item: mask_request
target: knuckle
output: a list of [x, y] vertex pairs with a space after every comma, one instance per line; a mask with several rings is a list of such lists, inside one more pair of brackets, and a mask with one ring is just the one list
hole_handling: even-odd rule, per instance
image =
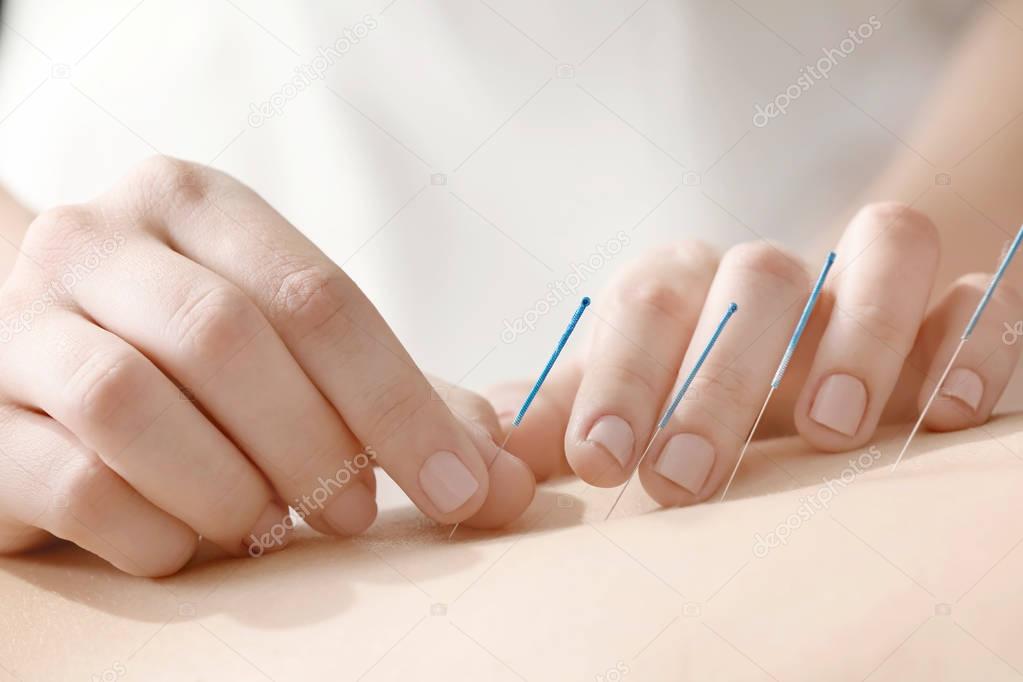
[[985, 291], [992, 276], [979, 273], [970, 273], [959, 277], [951, 285], [949, 291], [949, 297], [957, 302], [968, 306], [971, 300], [975, 303], [977, 298]]
[[25, 235], [22, 250], [37, 262], [53, 264], [63, 262], [84, 247], [85, 243], [94, 239], [102, 218], [97, 210], [83, 204], [55, 207], [42, 213], [33, 220]]
[[1019, 288], [1012, 283], [1003, 281], [996, 290], [995, 297], [1003, 302], [1006, 307], [1013, 313], [1017, 314], [1023, 310], [1023, 294], [1021, 294]]
[[650, 312], [678, 319], [685, 309], [686, 303], [686, 298], [679, 285], [666, 281], [652, 281], [648, 280], [626, 283], [618, 288], [616, 294], [616, 302], [622, 309], [640, 309], [644, 312]]
[[226, 285], [209, 289], [197, 295], [189, 296], [172, 316], [171, 321], [180, 349], [190, 360], [205, 365], [219, 366], [235, 354], [259, 332], [263, 325], [260, 313], [253, 303], [238, 289]]
[[149, 367], [144, 357], [136, 352], [120, 350], [115, 351], [104, 350], [91, 353], [72, 375], [66, 385], [67, 397], [71, 414], [87, 423], [118, 424], [124, 420], [124, 415], [137, 401], [150, 377]]
[[338, 269], [317, 265], [310, 265], [292, 269], [278, 280], [269, 304], [272, 318], [283, 325], [299, 338], [307, 336], [336, 316], [345, 306], [342, 293], [345, 288], [344, 278]]
[[[1011, 282], [1003, 281], [994, 291], [985, 315], [979, 322], [980, 329], [985, 330], [1000, 342], [993, 346], [999, 350], [1006, 361], [1013, 362], [1021, 346], [1017, 343], [1020, 327], [1020, 316], [1023, 312], [1023, 297], [1018, 290]], [[990, 285], [992, 274], [972, 273], [960, 277], [952, 284], [940, 307], [950, 311], [960, 311], [964, 317], [972, 313]]]
[[887, 201], [868, 204], [861, 209], [854, 220], [856, 224], [867, 225], [870, 230], [879, 235], [883, 234], [887, 240], [897, 248], [937, 259], [940, 241], [937, 228], [927, 215], [901, 202]]
[[208, 192], [208, 182], [202, 166], [166, 155], [156, 155], [142, 162], [135, 170], [130, 179], [139, 186], [150, 205], [166, 203], [190, 205], [204, 203]]
[[694, 385], [696, 399], [709, 401], [716, 407], [733, 412], [737, 409], [743, 411], [756, 410], [759, 406], [759, 398], [763, 388], [754, 384], [748, 372], [736, 365], [722, 362], [708, 360], [701, 373], [706, 379]]
[[805, 288], [808, 282], [808, 275], [800, 260], [765, 241], [740, 243], [729, 250], [723, 259], [722, 268], [731, 269], [748, 272], [760, 277], [767, 276], [778, 280], [792, 287]]
[[602, 362], [595, 365], [592, 369], [593, 374], [598, 377], [601, 384], [613, 387], [613, 392], [618, 395], [634, 397], [637, 393], [641, 394], [641, 400], [650, 404], [656, 404], [663, 399], [663, 395], [666, 389], [666, 376], [659, 381], [653, 368], [630, 362]]
[[612, 288], [614, 305], [626, 309], [638, 307], [644, 311], [680, 319], [691, 297], [687, 293], [695, 282], [709, 281], [717, 263], [716, 253], [710, 246], [698, 241], [686, 241], [678, 243], [656, 247], [626, 268], [614, 281]]
[[[985, 273], [971, 273], [959, 277], [952, 284], [950, 290], [950, 297], [965, 306], [975, 305], [981, 296], [983, 296], [991, 282], [992, 275]], [[1008, 312], [1017, 313], [1023, 309], [1023, 296], [1011, 282], [1002, 281], [992, 296], [992, 302], [1005, 307]]]
[[911, 349], [917, 329], [909, 329], [905, 314], [898, 312], [891, 307], [875, 302], [842, 302], [841, 313], [853, 320], [866, 334], [903, 357], [907, 355]]
[[718, 255], [715, 248], [700, 240], [683, 240], [671, 244], [655, 247], [648, 253], [648, 258], [656, 262], [663, 262], [690, 270], [708, 269], [714, 267], [718, 259]]
[[67, 465], [52, 486], [54, 494], [62, 499], [64, 503], [54, 521], [54, 532], [63, 537], [75, 534], [75, 528], [82, 526], [100, 534], [117, 522], [117, 509], [112, 501], [118, 499], [116, 492], [121, 483], [120, 478], [100, 460], [90, 453], [80, 452], [78, 456], [71, 457]]
[[371, 415], [369, 426], [370, 442], [383, 443], [411, 422], [417, 412], [432, 399], [432, 390], [429, 386], [413, 380], [402, 380], [382, 386], [367, 397], [367, 415]]

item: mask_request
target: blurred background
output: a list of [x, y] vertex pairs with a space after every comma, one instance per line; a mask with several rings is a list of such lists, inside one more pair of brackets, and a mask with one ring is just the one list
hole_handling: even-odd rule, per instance
[[[209, 163], [253, 186], [353, 276], [377, 303], [424, 369], [475, 389], [502, 379], [535, 374], [581, 295], [595, 295], [617, 267], [655, 243], [696, 237], [722, 246], [767, 237], [793, 250], [819, 254], [819, 238], [850, 218], [870, 186], [904, 146], [940, 76], [973, 22], [986, 13], [1004, 18], [1007, 40], [1023, 43], [1021, 4], [956, 0], [847, 0], [826, 3], [699, 0], [565, 0], [554, 2], [499, 0], [395, 0], [283, 3], [266, 0], [108, 0], [96, 3], [5, 0], [0, 43], [0, 181], [34, 209], [88, 199], [107, 188], [137, 162], [157, 152]], [[795, 85], [800, 93], [773, 119], [754, 115]], [[828, 78], [813, 78], [806, 69], [837, 49]]]

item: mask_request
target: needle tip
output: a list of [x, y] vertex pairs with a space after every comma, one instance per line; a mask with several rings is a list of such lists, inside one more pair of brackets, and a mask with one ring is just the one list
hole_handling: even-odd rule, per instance
[[586, 296], [582, 298], [581, 305], [584, 308], [589, 306], [591, 302], [591, 301], [590, 297]]

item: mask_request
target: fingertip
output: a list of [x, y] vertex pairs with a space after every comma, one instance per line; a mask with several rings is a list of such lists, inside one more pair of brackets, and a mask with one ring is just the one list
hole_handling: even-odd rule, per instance
[[[966, 368], [957, 368], [950, 371], [924, 420], [924, 425], [931, 430], [941, 432], [960, 430], [977, 426], [987, 419], [981, 411], [985, 390], [985, 382], [977, 372]], [[922, 410], [929, 396], [920, 395], [920, 405]]]
[[513, 426], [511, 417], [501, 417], [501, 426], [505, 433], [510, 433], [506, 448], [529, 467], [537, 481], [541, 482], [564, 475], [571, 471], [566, 459], [564, 447], [564, 418], [554, 411], [548, 400], [538, 397], [528, 420], [524, 420], [519, 426]]
[[359, 477], [363, 483], [375, 497], [377, 490], [377, 481], [375, 471], [373, 467], [369, 467], [360, 472]]
[[606, 415], [598, 418], [590, 425], [584, 434], [573, 433], [574, 429], [569, 429], [565, 439], [565, 453], [567, 462], [573, 471], [585, 482], [600, 487], [613, 487], [624, 483], [630, 471], [629, 466], [633, 458], [635, 446], [634, 431], [627, 421], [615, 415]]
[[527, 418], [517, 427], [513, 425], [518, 403], [530, 387], [520, 382], [506, 384], [492, 388], [486, 394], [494, 406], [500, 426], [501, 434], [499, 442], [508, 436], [506, 448], [530, 468], [536, 481], [540, 482], [568, 473], [570, 469], [565, 459], [564, 436], [567, 417], [558, 404], [546, 393], [542, 392], [537, 395]]
[[961, 430], [973, 427], [983, 422], [978, 420], [976, 413], [971, 411], [968, 406], [953, 398], [938, 396], [924, 419], [923, 426], [928, 430], [941, 433]]
[[[378, 509], [375, 497], [375, 478], [370, 473], [372, 484], [367, 484], [365, 473], [361, 472], [357, 478], [340, 490], [330, 491], [330, 498], [320, 510], [311, 510], [317, 512], [305, 519], [308, 524], [321, 533], [347, 537], [363, 533], [370, 527], [377, 517]], [[314, 498], [312, 504], [316, 504]]]
[[290, 512], [278, 502], [272, 500], [266, 506], [253, 526], [249, 534], [243, 540], [243, 546], [250, 555], [257, 556], [282, 549], [289, 544], [294, 525], [290, 517]]
[[824, 377], [818, 381], [814, 391], [812, 384], [807, 384], [796, 406], [794, 420], [797, 431], [805, 441], [815, 448], [825, 452], [842, 452], [860, 447], [871, 438], [876, 428], [876, 421], [868, 417], [870, 402], [870, 393], [864, 381], [856, 376], [842, 372], [835, 372]]
[[479, 529], [489, 529], [502, 527], [520, 517], [530, 505], [535, 495], [536, 483], [532, 472], [526, 463], [506, 451], [500, 450], [490, 469], [490, 493], [481, 508], [472, 516], [464, 521], [464, 525]]
[[671, 480], [657, 471], [654, 464], [644, 463], [639, 472], [639, 478], [644, 490], [659, 505], [666, 508], [688, 506], [700, 502], [701, 498]]
[[150, 552], [130, 559], [119, 553], [105, 554], [101, 555], [117, 568], [131, 575], [149, 578], [160, 578], [178, 573], [189, 563], [199, 547], [199, 536], [183, 524], [174, 537], [164, 536], [160, 545], [161, 551]]
[[484, 503], [489, 491], [489, 475], [483, 454], [474, 442], [470, 440], [472, 451], [468, 456], [470, 463], [454, 452], [443, 450], [434, 453], [423, 462], [418, 475], [418, 485], [432, 505], [432, 510], [424, 510], [436, 521], [443, 524], [461, 522], [476, 513]]

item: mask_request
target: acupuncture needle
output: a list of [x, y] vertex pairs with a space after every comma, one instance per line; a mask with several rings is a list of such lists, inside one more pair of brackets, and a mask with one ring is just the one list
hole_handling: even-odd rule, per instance
[[[487, 468], [488, 472], [500, 453], [507, 444], [515, 428], [519, 426], [568, 341], [575, 329], [582, 315], [591, 302], [590, 297], [583, 297], [579, 305], [537, 380], [528, 394], [513, 421], [512, 425], [501, 444], [497, 448], [494, 459]], [[455, 524], [448, 538], [450, 540], [459, 527], [460, 522]]]
[[774, 393], [779, 386], [795, 352], [810, 317], [817, 303], [827, 277], [836, 259], [836, 254], [832, 251], [828, 256], [816, 283], [805, 306], [788, 346], [778, 367], [771, 384], [769, 392], [745, 443], [721, 496], [719, 502], [724, 500], [763, 417]]
[[893, 473], [901, 461], [919, 430], [928, 412], [944, 384], [955, 362], [974, 331], [981, 317], [1019, 248], [1023, 239], [1023, 225], [1005, 255], [999, 268], [996, 272], [964, 332], [957, 347], [923, 409], [908, 438], [891, 469]]
[[648, 444], [639, 459], [629, 478], [622, 487], [612, 506], [605, 517], [605, 521], [610, 517], [660, 433], [664, 430], [714, 346], [730, 319], [738, 309], [737, 304], [733, 302], [729, 306], [725, 314], [719, 323], [715, 331], [671, 403], [666, 410]]

